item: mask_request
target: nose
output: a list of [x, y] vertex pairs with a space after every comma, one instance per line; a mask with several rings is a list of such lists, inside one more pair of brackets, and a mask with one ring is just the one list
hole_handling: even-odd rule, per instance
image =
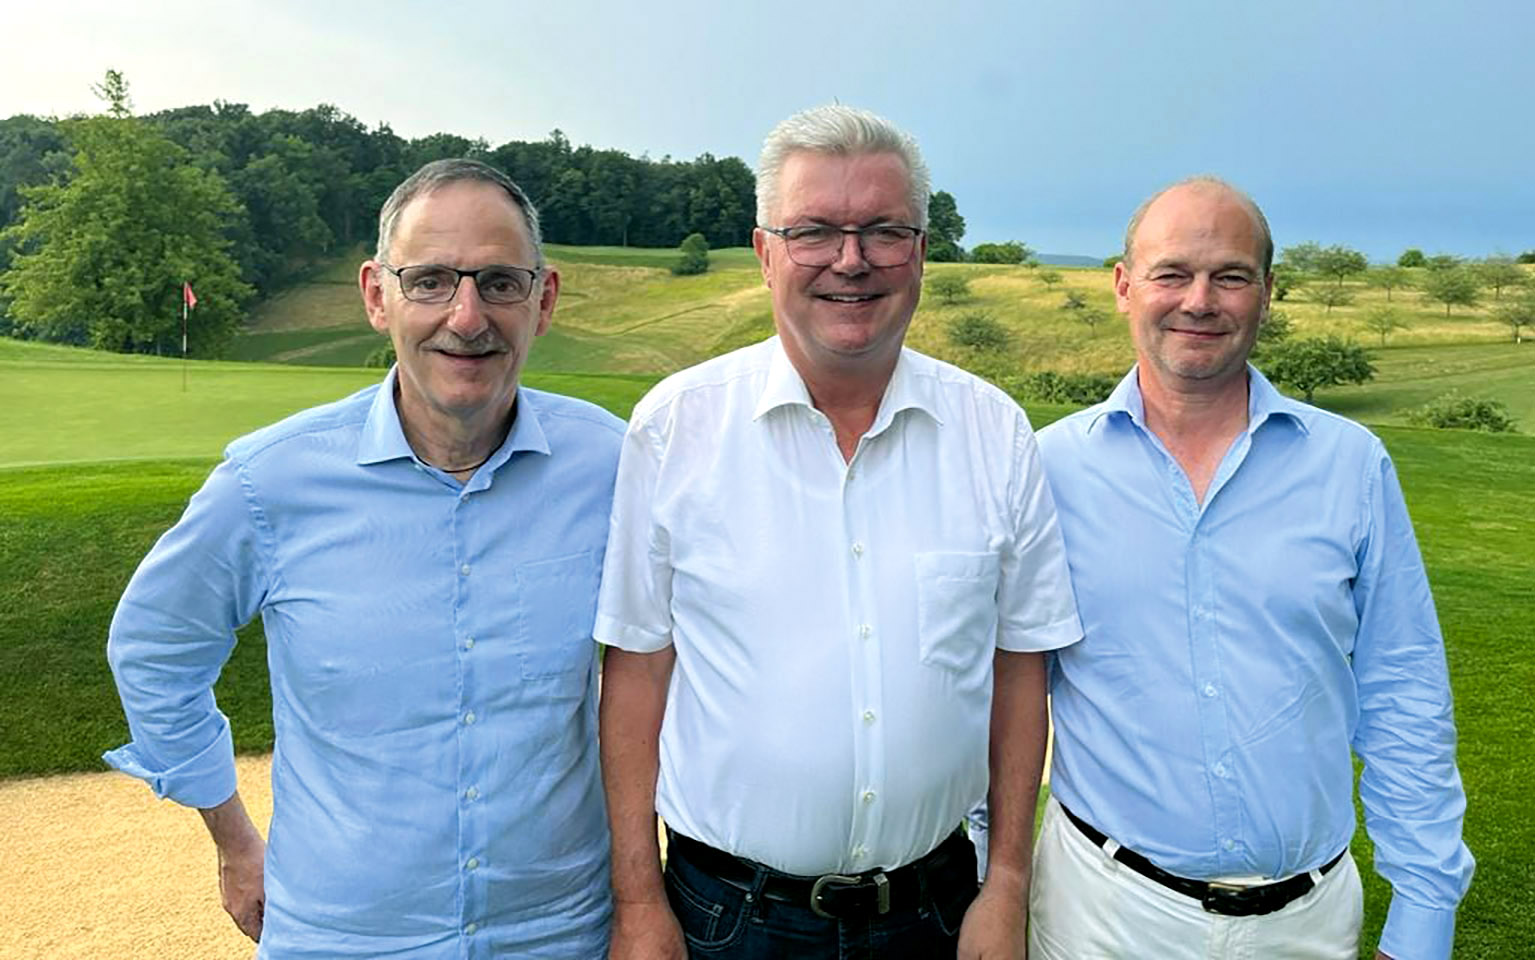
[[486, 329], [488, 325], [484, 301], [480, 297], [474, 278], [460, 277], [454, 296], [449, 302], [450, 312], [446, 324], [454, 333], [465, 339], [473, 339]]
[[1196, 273], [1185, 290], [1182, 307], [1184, 312], [1192, 315], [1203, 316], [1218, 312], [1217, 291], [1212, 276]]
[[861, 236], [854, 231], [843, 234], [837, 258], [831, 266], [835, 273], [849, 275], [857, 275], [869, 271], [870, 267], [864, 256], [861, 244]]

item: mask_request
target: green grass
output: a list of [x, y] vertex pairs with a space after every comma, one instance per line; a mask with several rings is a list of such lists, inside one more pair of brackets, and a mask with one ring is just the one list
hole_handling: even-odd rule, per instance
[[[94, 351], [27, 344], [0, 338], [0, 467], [33, 464], [187, 457], [217, 457], [230, 440], [299, 410], [345, 396], [383, 377], [383, 370], [188, 362], [184, 392], [181, 361], [142, 357], [121, 357]], [[652, 375], [529, 373], [524, 379], [532, 387], [586, 397], [626, 418], [633, 405], [656, 380]]]

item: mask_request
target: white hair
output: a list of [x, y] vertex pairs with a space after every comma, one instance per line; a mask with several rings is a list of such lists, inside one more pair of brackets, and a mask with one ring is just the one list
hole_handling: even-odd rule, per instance
[[778, 200], [778, 185], [783, 166], [791, 154], [803, 151], [844, 156], [886, 153], [898, 155], [907, 169], [909, 184], [908, 203], [917, 227], [926, 229], [930, 188], [930, 175], [915, 139], [875, 113], [837, 104], [832, 104], [800, 111], [778, 124], [765, 139], [756, 174], [757, 223], [768, 227]]

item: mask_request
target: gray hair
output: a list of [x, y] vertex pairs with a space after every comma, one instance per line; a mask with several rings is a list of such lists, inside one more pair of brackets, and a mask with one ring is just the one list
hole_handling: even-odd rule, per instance
[[792, 154], [802, 151], [845, 156], [891, 152], [901, 158], [908, 172], [909, 186], [908, 203], [918, 227], [927, 228], [930, 175], [915, 139], [875, 113], [837, 104], [832, 104], [800, 111], [778, 124], [765, 139], [756, 174], [757, 224], [771, 226], [771, 214], [778, 202], [778, 185], [783, 166]]
[[1260, 235], [1260, 259], [1265, 277], [1271, 272], [1274, 253], [1274, 245], [1269, 223], [1259, 207], [1248, 194], [1225, 180], [1216, 176], [1204, 174], [1186, 178], [1162, 188], [1148, 198], [1136, 209], [1129, 222], [1125, 233], [1122, 259], [1127, 267], [1132, 265], [1134, 238], [1147, 211], [1157, 200], [1172, 190], [1190, 186], [1219, 189], [1228, 192], [1244, 207], [1251, 217]]
[[411, 201], [438, 188], [457, 182], [487, 183], [502, 188], [525, 218], [534, 249], [537, 267], [545, 263], [538, 212], [527, 194], [503, 172], [480, 161], [464, 158], [452, 158], [433, 161], [423, 166], [397, 186], [381, 208], [375, 259], [385, 263], [401, 214]]

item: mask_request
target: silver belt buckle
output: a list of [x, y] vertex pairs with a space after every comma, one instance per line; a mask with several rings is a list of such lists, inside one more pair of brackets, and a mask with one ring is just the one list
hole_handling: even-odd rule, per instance
[[[810, 897], [810, 905], [813, 912], [822, 917], [830, 919], [841, 919], [834, 914], [828, 912], [822, 908], [820, 901], [824, 889], [829, 886], [857, 886], [863, 882], [859, 877], [830, 874], [818, 877], [813, 884]], [[890, 911], [890, 886], [886, 873], [880, 872], [873, 875], [870, 879], [875, 887], [877, 902], [877, 912], [882, 916]]]

